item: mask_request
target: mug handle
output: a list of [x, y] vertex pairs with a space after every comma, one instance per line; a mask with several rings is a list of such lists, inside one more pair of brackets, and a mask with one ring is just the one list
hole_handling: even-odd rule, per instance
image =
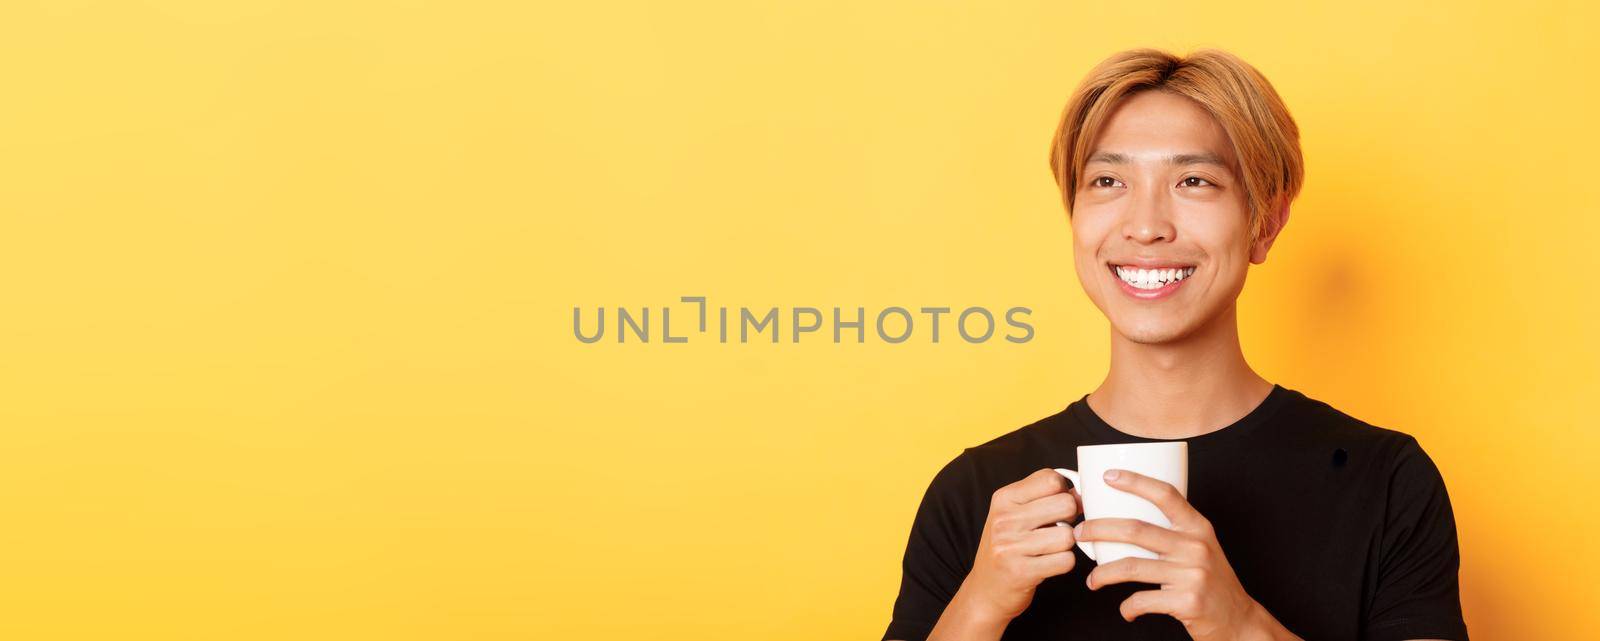
[[[1054, 471], [1065, 477], [1072, 482], [1074, 488], [1079, 490], [1080, 499], [1082, 494], [1082, 486], [1078, 472], [1072, 470], [1061, 468], [1054, 468]], [[1086, 554], [1089, 559], [1096, 560], [1096, 556], [1093, 550], [1092, 542], [1080, 541], [1076, 542], [1078, 547]], [[1055, 526], [1070, 527], [1068, 523], [1060, 521], [1056, 521]], [[1080, 505], [1080, 513], [1083, 507]]]

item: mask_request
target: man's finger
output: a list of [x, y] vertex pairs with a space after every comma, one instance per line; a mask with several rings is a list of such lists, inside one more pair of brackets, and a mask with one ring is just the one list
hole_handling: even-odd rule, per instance
[[1015, 504], [1024, 504], [1043, 497], [1063, 492], [1067, 487], [1067, 480], [1051, 468], [1041, 468], [1023, 479], [1005, 486], [996, 491], [993, 498], [998, 501], [1003, 501]]
[[1053, 524], [1059, 521], [1069, 521], [1082, 511], [1074, 496], [1064, 492], [1050, 495], [1011, 509], [1010, 517], [1017, 526], [1029, 529]]
[[1179, 566], [1171, 562], [1134, 557], [1128, 557], [1099, 566], [1090, 572], [1086, 580], [1086, 585], [1092, 590], [1111, 584], [1131, 581], [1152, 584], [1163, 585], [1174, 582], [1178, 578], [1177, 573]]
[[1028, 555], [1040, 555], [1071, 551], [1075, 543], [1071, 528], [1047, 527], [1033, 530], [1025, 534], [1021, 540], [1014, 547], [1019, 551]]
[[1172, 530], [1137, 519], [1119, 518], [1097, 518], [1085, 520], [1077, 525], [1074, 533], [1078, 540], [1089, 541], [1112, 541], [1130, 543], [1165, 556], [1172, 554], [1184, 540], [1182, 536]]
[[1124, 620], [1131, 622], [1140, 615], [1149, 614], [1167, 614], [1176, 618], [1187, 618], [1196, 597], [1193, 593], [1176, 590], [1140, 590], [1123, 601], [1118, 610]]
[[1199, 514], [1188, 502], [1184, 496], [1170, 483], [1127, 470], [1112, 470], [1116, 472], [1114, 479], [1108, 475], [1105, 481], [1113, 488], [1131, 493], [1150, 501], [1160, 509], [1175, 526], [1181, 529], [1186, 528], [1195, 522]]
[[1065, 551], [1029, 557], [1026, 561], [1026, 565], [1033, 575], [1042, 579], [1047, 577], [1065, 574], [1075, 568], [1075, 553], [1071, 551]]

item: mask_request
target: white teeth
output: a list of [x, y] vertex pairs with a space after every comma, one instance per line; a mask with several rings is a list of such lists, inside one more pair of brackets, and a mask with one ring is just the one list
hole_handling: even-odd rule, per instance
[[1124, 281], [1137, 288], [1144, 289], [1156, 289], [1176, 281], [1180, 281], [1193, 274], [1195, 267], [1152, 270], [1128, 268], [1117, 266], [1113, 268], [1117, 276]]

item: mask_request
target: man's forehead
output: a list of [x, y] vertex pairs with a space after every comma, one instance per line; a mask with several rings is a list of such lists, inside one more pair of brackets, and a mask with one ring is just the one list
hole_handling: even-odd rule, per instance
[[1235, 158], [1227, 133], [1210, 113], [1187, 97], [1165, 91], [1145, 91], [1134, 94], [1121, 102], [1099, 132], [1088, 162], [1106, 162], [1112, 164], [1144, 163], [1189, 164], [1214, 164], [1224, 168], [1232, 167]]
[[1214, 165], [1226, 169], [1231, 167], [1230, 156], [1214, 151], [1202, 149], [1150, 149], [1128, 150], [1102, 148], [1094, 150], [1085, 163], [1101, 163], [1117, 165], [1126, 164], [1140, 164], [1161, 163], [1178, 166], [1202, 164]]

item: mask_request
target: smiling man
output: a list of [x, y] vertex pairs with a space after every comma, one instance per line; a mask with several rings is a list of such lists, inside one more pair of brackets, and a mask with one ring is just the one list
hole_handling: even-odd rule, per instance
[[[1186, 57], [1143, 48], [1114, 55], [1093, 69], [1067, 105], [1051, 146], [1050, 163], [1070, 219], [1077, 277], [1088, 296], [1110, 321], [1110, 369], [1100, 386], [1051, 416], [961, 452], [935, 475], [917, 511], [903, 560], [903, 578], [884, 639], [1194, 639], [1203, 641], [1264, 639], [1467, 640], [1458, 594], [1459, 557], [1452, 509], [1441, 474], [1415, 439], [1403, 433], [1370, 425], [1257, 374], [1242, 356], [1235, 307], [1251, 264], [1262, 264], [1285, 225], [1303, 176], [1297, 126], [1271, 84], [1251, 66], [1224, 51], [1203, 50]], [[1052, 467], [1076, 468], [1079, 445], [1187, 441], [1189, 445], [1188, 499], [1165, 483], [1125, 471], [1107, 473], [1110, 486], [1148, 498], [1170, 518], [1171, 529], [1126, 519], [1086, 519], [1073, 528], [1053, 526], [1080, 517], [1077, 493]], [[1097, 566], [1074, 547], [1075, 540], [1126, 541], [1158, 552], [1160, 560], [1129, 558]]]

